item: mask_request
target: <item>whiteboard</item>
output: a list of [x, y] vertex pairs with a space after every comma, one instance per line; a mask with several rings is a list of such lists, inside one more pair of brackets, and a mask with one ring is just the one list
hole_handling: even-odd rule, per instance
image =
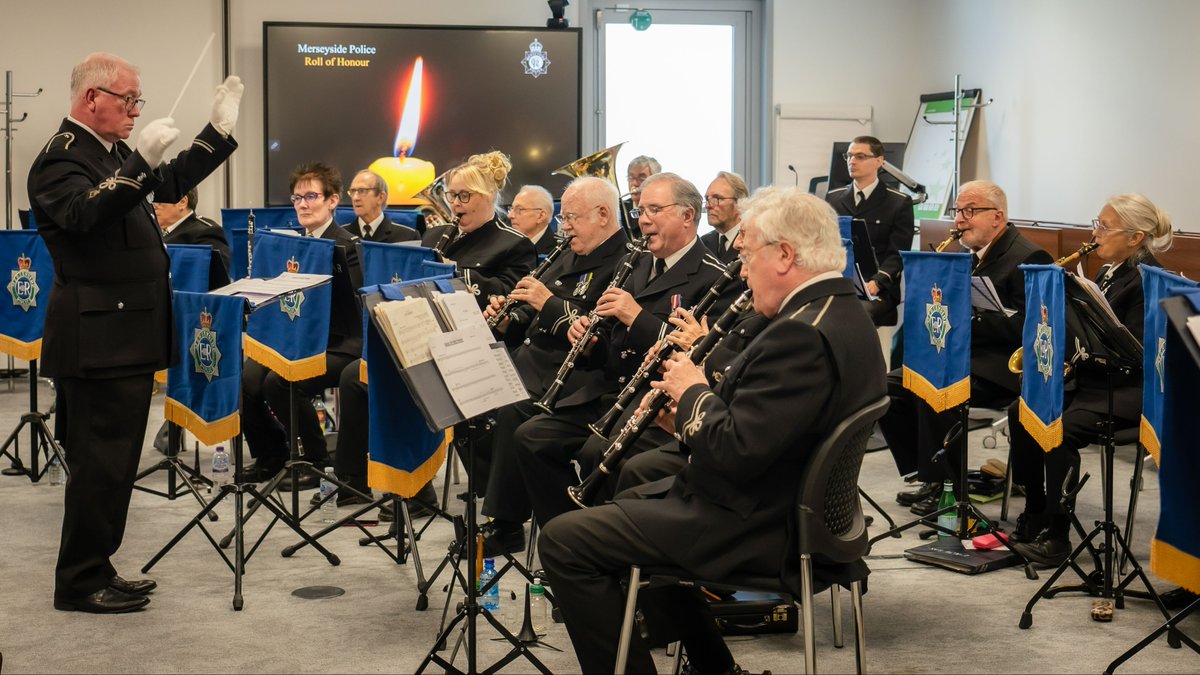
[[[956, 187], [953, 183], [954, 149], [954, 104], [953, 91], [940, 94], [922, 95], [904, 158], [904, 172], [926, 186], [928, 200], [915, 207], [914, 216], [917, 220], [941, 218]], [[960, 137], [959, 159], [961, 171], [961, 153], [972, 125], [975, 107], [979, 100], [980, 89], [972, 89], [961, 92]]]
[[[872, 134], [872, 107], [868, 105], [792, 105], [778, 104], [775, 109], [775, 136], [773, 185], [791, 185], [797, 182], [802, 187], [806, 188], [813, 177], [829, 175], [832, 145], [836, 142], [848, 142], [858, 136]], [[794, 166], [798, 175], [794, 175], [788, 168], [789, 164]]]

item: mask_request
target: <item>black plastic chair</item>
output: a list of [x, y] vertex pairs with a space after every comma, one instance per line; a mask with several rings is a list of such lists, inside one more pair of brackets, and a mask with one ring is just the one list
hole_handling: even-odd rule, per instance
[[[814, 451], [802, 475], [796, 501], [795, 537], [799, 562], [800, 586], [779, 577], [734, 574], [719, 580], [694, 579], [681, 569], [631, 567], [624, 617], [614, 673], [624, 673], [630, 645], [638, 592], [642, 588], [667, 583], [730, 591], [743, 590], [774, 592], [801, 606], [806, 672], [816, 673], [813, 598], [818, 589], [832, 588], [836, 645], [840, 646], [840, 600], [836, 591], [840, 583], [851, 589], [855, 626], [857, 672], [863, 672], [865, 661], [865, 635], [862, 611], [862, 583], [869, 571], [862, 559], [870, 548], [858, 490], [858, 478], [867, 443], [876, 421], [882, 417], [889, 404], [888, 397], [884, 397], [849, 416], [835, 427]], [[814, 562], [823, 569], [814, 580]], [[839, 573], [831, 576], [825, 572], [836, 568]]]

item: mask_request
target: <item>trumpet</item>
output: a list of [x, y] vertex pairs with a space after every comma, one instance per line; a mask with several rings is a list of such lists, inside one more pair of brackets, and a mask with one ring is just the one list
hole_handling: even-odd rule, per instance
[[[614, 473], [627, 451], [648, 428], [660, 410], [669, 403], [670, 398], [662, 389], [654, 389], [640, 412], [629, 419], [618, 435], [604, 452], [600, 465], [587, 476], [579, 485], [568, 487], [568, 497], [582, 508], [588, 508], [606, 478]], [[717, 320], [711, 330], [688, 351], [687, 358], [696, 364], [701, 364], [725, 336], [739, 316], [752, 305], [752, 291], [747, 289]]]
[[[573, 237], [568, 235], [559, 236], [556, 248], [551, 251], [538, 267], [531, 272], [529, 276], [536, 280], [540, 279], [559, 256], [568, 248]], [[505, 319], [519, 301], [513, 298], [510, 294], [494, 315], [488, 318], [486, 322], [489, 328], [496, 329]]]
[[[1082, 256], [1084, 256], [1095, 250], [1100, 245], [1094, 241], [1090, 241], [1085, 243], [1076, 251], [1055, 261], [1054, 265], [1064, 267], [1070, 264]], [[1015, 374], [1023, 374], [1023, 346], [1017, 348], [1010, 356], [1007, 364], [1009, 371]]]
[[948, 232], [949, 236], [935, 248], [935, 252], [939, 253], [943, 252], [950, 244], [960, 239], [964, 233], [962, 230], [953, 228]]
[[[658, 369], [664, 360], [670, 357], [678, 348], [665, 337], [651, 348], [650, 353], [657, 351], [654, 358], [645, 360], [621, 391], [616, 402], [598, 421], [589, 424], [589, 428], [598, 436], [607, 437], [613, 426], [629, 405], [638, 403], [635, 398], [638, 390]], [[739, 276], [742, 264], [740, 259], [735, 259], [726, 267], [721, 276], [706, 293], [689, 311], [694, 316], [700, 316], [707, 313], [729, 283]]]
[[[572, 346], [556, 374], [554, 380], [542, 397], [534, 405], [547, 414], [552, 414], [563, 387], [574, 367], [575, 363], [582, 354], [593, 336], [602, 319], [594, 309], [587, 315], [588, 325], [583, 334]], [[623, 258], [607, 289], [621, 288], [629, 278], [639, 255], [644, 252], [645, 237], [625, 245], [632, 251]]]

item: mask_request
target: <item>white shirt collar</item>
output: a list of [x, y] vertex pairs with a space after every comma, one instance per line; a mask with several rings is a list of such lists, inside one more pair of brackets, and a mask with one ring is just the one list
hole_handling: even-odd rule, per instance
[[365, 223], [361, 217], [357, 218], [360, 225], [360, 230], [364, 225], [370, 227], [372, 232], [377, 231], [384, 218], [385, 214], [381, 211], [379, 215], [369, 223]]
[[724, 233], [718, 233], [718, 241], [721, 236], [725, 236], [728, 246], [732, 247], [734, 241], [738, 235], [741, 226], [740, 221]]
[[879, 185], [878, 177], [869, 185], [864, 188], [858, 188], [856, 183], [852, 185], [855, 192], [856, 193], [860, 191], [864, 194], [863, 201], [870, 198], [873, 192]]
[[115, 144], [104, 139], [99, 135], [89, 126], [83, 122], [69, 115], [68, 114], [67, 119], [75, 124], [80, 126], [86, 130], [102, 144], [107, 152], [112, 152], [110, 151]]
[[175, 230], [180, 224], [186, 220], [191, 217], [194, 211], [189, 211], [180, 218], [180, 219], [171, 225], [166, 228], [162, 230], [164, 236]]
[[799, 285], [788, 294], [781, 303], [778, 312], [782, 310], [794, 296], [804, 289], [818, 282], [842, 277], [843, 273], [836, 271], [830, 271], [824, 273], [818, 274]]
[[666, 258], [665, 259], [665, 268], [664, 273], [672, 268], [696, 243], [699, 239], [694, 237], [691, 242]]
[[333, 222], [332, 218], [324, 224], [311, 232], [308, 236], [316, 238], [321, 238], [326, 230], [328, 229]]
[[536, 245], [546, 234], [550, 229], [548, 224], [546, 227], [542, 228], [542, 230], [535, 235], [527, 237], [530, 241], [530, 242]]

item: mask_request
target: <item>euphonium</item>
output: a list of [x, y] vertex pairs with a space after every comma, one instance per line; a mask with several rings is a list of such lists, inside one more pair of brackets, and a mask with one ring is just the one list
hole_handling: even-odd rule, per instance
[[458, 237], [461, 232], [457, 226], [457, 220], [445, 196], [447, 171], [440, 175], [431, 183], [413, 196], [425, 201], [425, 207], [432, 211], [432, 217], [426, 214], [426, 226], [443, 224], [449, 226], [444, 234], [434, 245], [433, 249], [440, 259], [444, 258], [446, 248]]
[[[585, 175], [599, 177], [609, 180], [620, 192], [616, 168], [616, 156], [624, 142], [597, 152], [577, 159], [552, 171], [552, 175], [563, 175], [573, 178]], [[622, 227], [626, 229], [626, 234], [629, 239], [635, 239], [634, 235], [627, 226], [628, 218], [625, 201], [621, 198], [620, 205], [625, 217], [622, 221]]]
[[[670, 402], [670, 398], [662, 389], [654, 389], [640, 412], [629, 419], [618, 435], [604, 452], [601, 462], [579, 485], [568, 487], [568, 495], [579, 507], [588, 508], [600, 487], [609, 475], [613, 474], [630, 447], [648, 429], [660, 410]], [[736, 320], [752, 303], [752, 291], [747, 289], [716, 321], [709, 333], [695, 343], [686, 355], [696, 365], [700, 365], [727, 334]]]
[[[1090, 241], [1085, 243], [1076, 251], [1055, 261], [1054, 265], [1064, 267], [1070, 264], [1079, 258], [1095, 250], [1100, 245], [1094, 241]], [[1008, 363], [1008, 367], [1009, 371], [1015, 374], [1021, 374], [1023, 371], [1023, 347], [1018, 347], [1010, 356]]]
[[[540, 279], [559, 256], [568, 248], [573, 236], [560, 236], [556, 248], [551, 251], [538, 267], [531, 272], [529, 276], [536, 280]], [[492, 317], [487, 319], [487, 326], [494, 329], [500, 325], [519, 301], [512, 298], [510, 294]]]
[[[577, 360], [583, 353], [603, 318], [594, 309], [587, 315], [588, 325], [583, 334], [572, 346], [556, 374], [554, 380], [542, 397], [534, 405], [547, 414], [552, 414], [566, 380], [572, 371]], [[645, 238], [640, 238], [626, 246], [632, 251], [623, 257], [607, 289], [621, 288], [630, 276], [640, 254], [644, 252]]]
[[[644, 359], [642, 364], [629, 380], [618, 396], [617, 400], [607, 413], [597, 421], [589, 424], [589, 428], [600, 437], [607, 437], [613, 426], [627, 408], [637, 403], [636, 396], [638, 390], [658, 369], [662, 362], [678, 350], [665, 336], [654, 345], [648, 353], [655, 353], [655, 358]], [[701, 299], [689, 312], [694, 316], [699, 317], [706, 314], [730, 282], [739, 277], [742, 264], [741, 259], [734, 259], [725, 269], [722, 274]]]
[[949, 236], [935, 248], [935, 252], [943, 252], [949, 245], [962, 237], [965, 231], [952, 228], [949, 232]]

